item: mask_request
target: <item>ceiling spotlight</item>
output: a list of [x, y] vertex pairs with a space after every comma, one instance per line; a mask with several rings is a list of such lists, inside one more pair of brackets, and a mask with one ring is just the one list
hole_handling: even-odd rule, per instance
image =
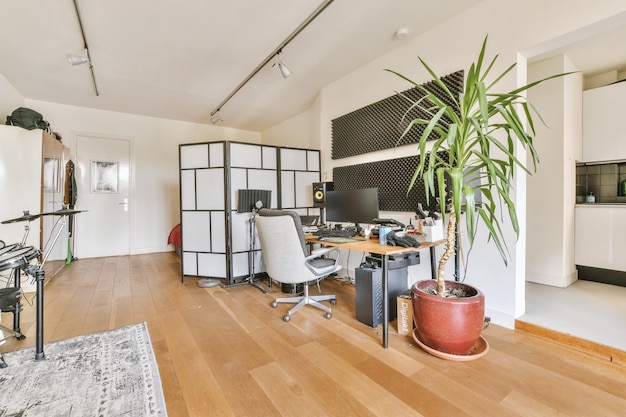
[[88, 63], [90, 58], [83, 56], [71, 54], [67, 54], [67, 59], [69, 63], [73, 66], [84, 64]]
[[291, 71], [282, 60], [281, 57], [281, 52], [280, 50], [277, 54], [279, 61], [273, 65], [273, 67], [277, 65], [282, 75], [285, 79], [289, 77], [290, 76], [292, 72]]
[[291, 74], [291, 72], [289, 68], [285, 65], [283, 61], [279, 61], [278, 64], [279, 69], [283, 77], [286, 78], [290, 76]]
[[218, 114], [216, 114], [210, 118], [212, 124], [215, 124], [221, 121], [223, 121], [222, 117]]

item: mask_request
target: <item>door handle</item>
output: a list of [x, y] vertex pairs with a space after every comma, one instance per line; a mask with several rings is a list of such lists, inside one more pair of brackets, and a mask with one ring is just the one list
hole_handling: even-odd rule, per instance
[[124, 207], [124, 211], [127, 212], [128, 210], [128, 198], [124, 198], [123, 200], [124, 201], [117, 204], [119, 205], [123, 205]]

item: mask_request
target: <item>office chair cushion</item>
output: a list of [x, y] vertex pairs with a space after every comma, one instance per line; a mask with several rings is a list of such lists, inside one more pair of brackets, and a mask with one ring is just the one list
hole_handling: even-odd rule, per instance
[[317, 259], [312, 259], [308, 262], [313, 268], [319, 269], [335, 265], [336, 261], [335, 259], [327, 258], [315, 258]]
[[279, 210], [267, 209], [266, 208], [259, 210], [259, 216], [287, 216], [291, 217], [294, 222], [296, 228], [303, 252], [304, 256], [308, 256], [308, 252], [306, 242], [304, 238], [304, 234], [300, 218], [298, 214], [293, 211], [283, 210]]

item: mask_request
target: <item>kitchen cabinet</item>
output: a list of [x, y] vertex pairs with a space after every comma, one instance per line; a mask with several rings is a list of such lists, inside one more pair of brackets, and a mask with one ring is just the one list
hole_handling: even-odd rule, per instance
[[575, 264], [585, 266], [626, 272], [626, 240], [623, 235], [626, 228], [626, 205], [577, 205], [575, 211]]
[[583, 162], [596, 162], [622, 160], [626, 159], [626, 131], [623, 127], [623, 122], [626, 118], [626, 82], [621, 82], [589, 90], [583, 92], [583, 139], [582, 154]]

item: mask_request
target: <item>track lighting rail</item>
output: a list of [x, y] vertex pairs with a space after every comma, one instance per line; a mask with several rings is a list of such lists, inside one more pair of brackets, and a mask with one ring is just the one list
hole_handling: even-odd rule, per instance
[[242, 88], [264, 67], [278, 54], [282, 51], [283, 48], [287, 45], [303, 30], [325, 10], [334, 0], [325, 0], [312, 14], [307, 17], [307, 19], [303, 22], [271, 53], [240, 83], [211, 113], [212, 117]]
[[87, 59], [87, 63], [89, 64], [89, 68], [91, 73], [93, 83], [96, 96], [99, 96], [99, 93], [96, 81], [93, 64], [91, 59], [87, 42], [85, 34], [81, 17], [79, 11], [77, 0], [73, 0], [73, 2], [78, 21], [83, 41]]

